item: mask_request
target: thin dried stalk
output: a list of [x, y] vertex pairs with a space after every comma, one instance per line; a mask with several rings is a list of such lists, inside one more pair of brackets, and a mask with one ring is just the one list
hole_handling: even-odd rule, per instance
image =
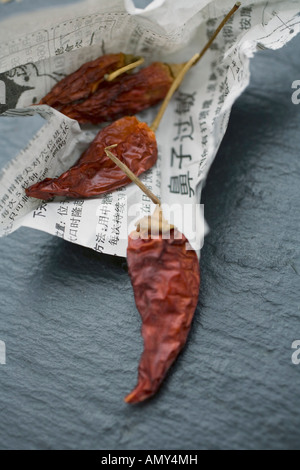
[[104, 78], [105, 78], [106, 81], [110, 82], [114, 80], [121, 75], [134, 69], [143, 64], [145, 60], [143, 60], [145, 59], [141, 57], [139, 58], [135, 58], [137, 59], [133, 62], [129, 64], [128, 64], [121, 68], [109, 74], [106, 74]]
[[183, 64], [179, 68], [178, 73], [158, 113], [156, 117], [151, 126], [151, 128], [155, 133], [158, 128], [166, 110], [174, 94], [179, 87], [182, 83], [186, 75], [191, 68], [200, 61], [205, 54], [211, 46], [221, 31], [229, 20], [241, 6], [241, 2], [237, 2], [235, 5], [223, 20], [211, 38], [205, 46], [200, 53], [195, 54], [189, 61]]

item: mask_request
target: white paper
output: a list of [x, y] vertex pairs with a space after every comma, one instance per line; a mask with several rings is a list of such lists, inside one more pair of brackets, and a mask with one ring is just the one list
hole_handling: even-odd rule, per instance
[[[7, 116], [40, 114], [48, 121], [23, 151], [5, 168], [0, 176], [0, 235], [7, 235], [21, 226], [32, 227], [111, 255], [126, 256], [127, 236], [137, 218], [151, 212], [153, 208], [148, 198], [133, 184], [106, 196], [88, 200], [56, 199], [47, 204], [25, 196], [24, 188], [47, 177], [55, 177], [73, 165], [99, 129], [81, 130], [79, 124], [47, 106], [29, 107], [37, 102], [65, 75], [75, 70], [85, 62], [105, 53], [120, 51], [145, 56], [147, 63], [158, 60], [171, 63], [183, 63], [202, 48], [223, 17], [233, 6], [233, 0], [156, 0], [144, 11], [134, 8], [132, 0], [90, 0], [68, 7], [58, 8], [10, 19], [0, 24], [0, 110]], [[156, 166], [141, 178], [171, 211], [172, 221], [190, 240], [193, 247], [199, 251], [203, 243], [204, 233], [204, 219], [199, 204], [204, 182], [226, 131], [232, 106], [250, 81], [249, 61], [258, 48], [280, 48], [300, 32], [300, 1], [243, 1], [242, 7], [225, 27], [214, 45], [201, 62], [191, 70], [170, 104], [158, 131], [159, 160]], [[157, 113], [157, 107], [143, 113], [138, 117], [150, 124]]]

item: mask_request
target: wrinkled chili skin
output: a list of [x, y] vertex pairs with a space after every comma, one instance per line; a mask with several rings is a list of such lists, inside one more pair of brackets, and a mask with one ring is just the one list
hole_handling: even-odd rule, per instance
[[47, 95], [41, 100], [39, 104], [46, 104], [60, 110], [62, 106], [74, 102], [88, 98], [92, 94], [96, 91], [100, 83], [104, 81], [104, 76], [124, 66], [125, 65], [126, 57], [122, 52], [118, 54], [105, 55], [95, 60], [86, 63], [73, 73], [67, 76], [57, 83]]
[[74, 198], [86, 198], [98, 196], [117, 189], [131, 183], [130, 179], [111, 160], [105, 153], [105, 148], [114, 144], [119, 144], [113, 151], [116, 156], [129, 167], [134, 174], [138, 176], [149, 169], [156, 163], [158, 154], [157, 144], [155, 135], [148, 125], [139, 121], [134, 117], [124, 117], [100, 131], [88, 149], [83, 155], [77, 164], [57, 178], [53, 179], [48, 178], [26, 189], [26, 195], [32, 197], [44, 200], [48, 200], [56, 196], [64, 196]]
[[130, 235], [127, 256], [129, 272], [133, 286], [136, 304], [142, 319], [142, 334], [144, 341], [144, 349], [139, 366], [137, 387], [124, 399], [128, 403], [139, 403], [149, 398], [156, 393], [168, 371], [182, 349], [186, 342], [198, 301], [200, 285], [200, 272], [198, 256], [194, 250], [187, 250], [188, 240], [180, 232], [172, 230], [170, 239], [163, 239], [161, 235], [158, 239], [133, 239]]
[[169, 67], [162, 63], [154, 63], [149, 66], [132, 75], [123, 76], [104, 88], [99, 90], [83, 102], [67, 105], [59, 110], [70, 118], [75, 119], [81, 124], [97, 124], [118, 119], [125, 115], [133, 115], [158, 103], [166, 96], [172, 84], [173, 80]]

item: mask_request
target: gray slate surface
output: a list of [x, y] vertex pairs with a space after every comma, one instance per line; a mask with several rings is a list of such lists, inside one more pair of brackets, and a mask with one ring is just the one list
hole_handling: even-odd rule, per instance
[[[251, 85], [235, 105], [227, 134], [211, 171], [203, 197], [207, 217], [211, 230], [202, 253], [202, 286], [199, 305], [187, 347], [173, 368], [161, 391], [155, 399], [142, 406], [130, 407], [121, 401], [135, 384], [137, 363], [142, 349], [140, 325], [124, 260], [100, 255], [42, 233], [24, 229], [0, 241], [0, 339], [7, 344], [7, 365], [0, 368], [0, 449], [209, 449], [300, 448], [300, 366], [291, 364], [292, 342], [300, 338], [300, 310], [299, 291], [300, 257], [299, 239], [300, 107], [291, 103], [291, 83], [300, 77], [299, 55], [300, 37], [280, 51], [259, 53], [253, 62]], [[4, 165], [27, 141], [40, 124], [37, 119], [16, 120], [1, 118], [0, 123], [1, 146], [0, 166]]]

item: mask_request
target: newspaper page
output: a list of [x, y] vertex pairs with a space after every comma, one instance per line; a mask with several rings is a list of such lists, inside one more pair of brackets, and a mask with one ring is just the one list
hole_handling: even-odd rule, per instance
[[[153, 203], [133, 184], [97, 198], [77, 200], [65, 198], [56, 198], [49, 202], [26, 197], [24, 189], [47, 177], [56, 177], [74, 165], [98, 132], [100, 127], [81, 128], [78, 123], [47, 106], [33, 106], [62, 78], [77, 69], [84, 63], [106, 53], [121, 52], [144, 56], [147, 64], [156, 61], [171, 63], [183, 63], [202, 49], [234, 2], [229, 0], [155, 0], [144, 10], [136, 9], [131, 0], [90, 0], [66, 7], [57, 8], [11, 18], [0, 24], [0, 114], [3, 119], [18, 116], [27, 117], [39, 113], [45, 120], [45, 124], [22, 151], [2, 171], [0, 177], [0, 236], [7, 235], [22, 226], [39, 229], [64, 239], [111, 255], [126, 256], [128, 234], [137, 219], [153, 212]], [[168, 218], [186, 235], [194, 249], [199, 253], [202, 246], [205, 232], [204, 216], [200, 206], [201, 193], [206, 177], [226, 131], [233, 104], [247, 86], [250, 79], [250, 59], [258, 49], [279, 49], [300, 32], [300, 1], [276, 1], [244, 0], [240, 9], [225, 27], [216, 41], [200, 63], [191, 70], [172, 100], [156, 134], [159, 148], [158, 164], [140, 178], [169, 210]], [[138, 115], [139, 119], [151, 124], [158, 110], [157, 106]]]

